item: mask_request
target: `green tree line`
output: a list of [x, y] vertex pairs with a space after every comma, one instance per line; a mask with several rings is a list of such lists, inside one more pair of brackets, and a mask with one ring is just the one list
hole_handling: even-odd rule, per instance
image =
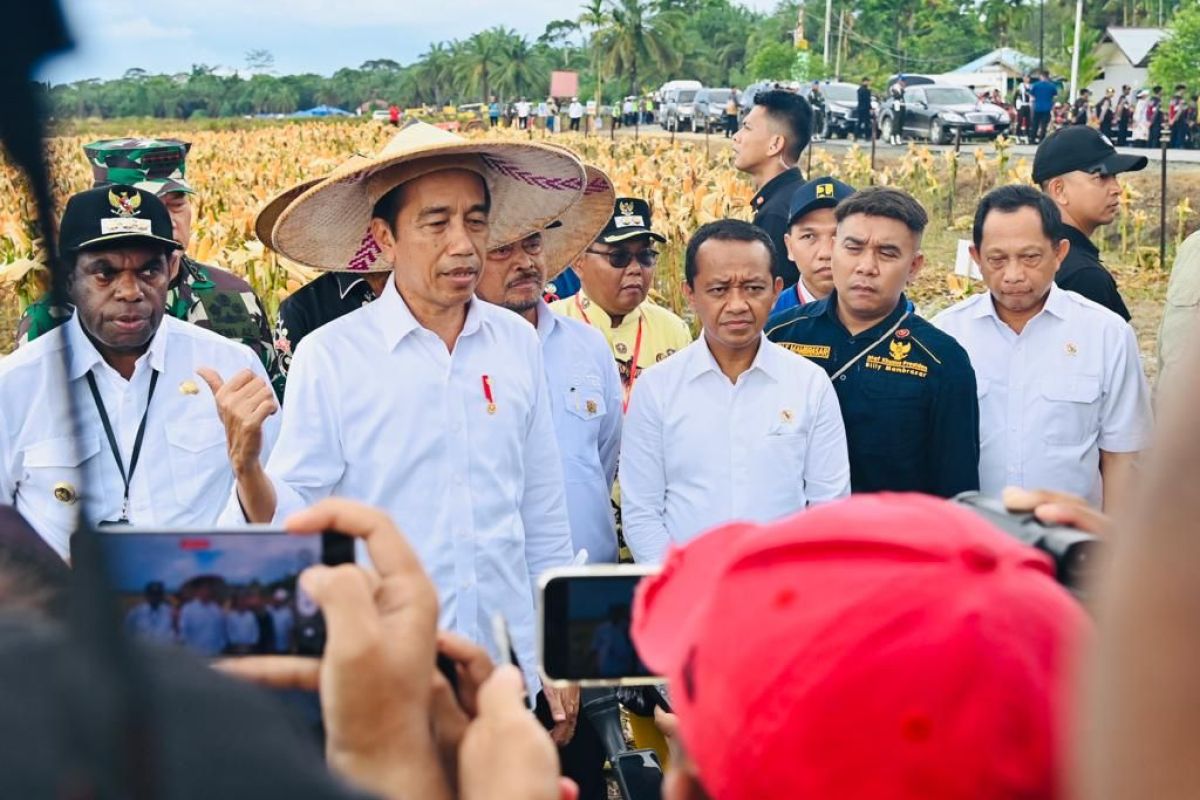
[[[122, 117], [194, 118], [286, 113], [323, 104], [352, 110], [366, 104], [431, 105], [543, 97], [548, 90], [551, 70], [573, 70], [580, 74], [580, 96], [612, 102], [628, 94], [652, 90], [668, 79], [697, 79], [709, 86], [743, 86], [756, 79], [822, 78], [842, 76], [855, 82], [860, 75], [885, 76], [898, 71], [936, 73], [950, 70], [999, 46], [1012, 46], [1036, 57], [1043, 46], [1047, 65], [1063, 71], [1070, 61], [1074, 7], [1072, 0], [834, 0], [829, 53], [824, 52], [825, 3], [781, 0], [772, 12], [755, 12], [729, 0], [584, 0], [573, 17], [552, 21], [536, 39], [502, 26], [483, 30], [464, 39], [433, 43], [411, 64], [380, 56], [327, 76], [315, 74], [275, 75], [261, 69], [270, 64], [270, 55], [256, 50], [246, 56], [253, 69], [246, 74], [226, 74], [202, 63], [175, 75], [150, 74], [135, 66], [115, 80], [85, 80], [46, 88], [52, 113], [55, 117]], [[1090, 45], [1107, 24], [1152, 25], [1195, 0], [1106, 0], [1086, 5], [1085, 25]], [[799, 68], [793, 38], [802, 17], [808, 68]]]

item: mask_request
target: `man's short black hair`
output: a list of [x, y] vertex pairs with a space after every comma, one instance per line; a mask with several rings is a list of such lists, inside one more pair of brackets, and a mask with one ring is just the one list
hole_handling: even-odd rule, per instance
[[721, 219], [704, 225], [695, 232], [688, 243], [685, 255], [685, 279], [689, 287], [693, 287], [697, 272], [697, 254], [702, 244], [709, 240], [751, 242], [757, 242], [763, 245], [767, 253], [767, 258], [772, 277], [777, 277], [776, 270], [775, 247], [769, 235], [762, 229], [746, 221], [734, 219]]
[[1162, 92], [1163, 88], [1161, 85], [1156, 85], [1152, 87], [1152, 93], [1157, 94]]
[[883, 186], [874, 186], [860, 190], [844, 200], [836, 207], [835, 216], [839, 223], [851, 215], [860, 214], [887, 218], [899, 221], [918, 236], [922, 235], [928, 223], [928, 216], [925, 210], [917, 200], [906, 192], [895, 188]]
[[754, 99], [754, 105], [763, 107], [768, 116], [786, 129], [786, 159], [792, 163], [798, 162], [803, 151], [808, 145], [811, 139], [812, 117], [811, 105], [800, 94], [784, 90], [770, 90], [757, 93]]
[[1062, 218], [1056, 203], [1045, 194], [1031, 186], [1020, 184], [1000, 186], [987, 193], [980, 201], [975, 213], [972, 232], [974, 245], [978, 249], [981, 245], [984, 225], [990, 212], [1013, 213], [1026, 207], [1035, 209], [1039, 215], [1043, 232], [1047, 239], [1056, 244], [1061, 240]]

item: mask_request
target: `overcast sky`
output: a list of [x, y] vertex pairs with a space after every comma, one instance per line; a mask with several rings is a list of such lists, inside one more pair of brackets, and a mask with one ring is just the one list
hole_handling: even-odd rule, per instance
[[[143, 0], [62, 0], [77, 48], [44, 64], [40, 77], [58, 84], [88, 78], [113, 78], [136, 66], [157, 74], [187, 71], [194, 62], [243, 69], [247, 50], [264, 49], [274, 54], [276, 74], [314, 72], [327, 75], [344, 66], [354, 67], [371, 58], [390, 58], [405, 64], [416, 59], [430, 43], [464, 37], [487, 27], [503, 25], [535, 38], [551, 20], [577, 16], [583, 0], [434, 0], [206, 0], [195, 2], [147, 2]], [[774, 7], [776, 0], [739, 0], [742, 4], [762, 11]]]

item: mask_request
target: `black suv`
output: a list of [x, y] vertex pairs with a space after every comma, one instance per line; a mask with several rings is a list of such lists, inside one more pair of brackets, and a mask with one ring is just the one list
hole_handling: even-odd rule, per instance
[[894, 133], [915, 138], [924, 138], [935, 144], [945, 144], [953, 140], [956, 132], [964, 139], [993, 139], [1007, 132], [1011, 124], [1011, 117], [1002, 107], [989, 103], [983, 103], [969, 88], [953, 85], [928, 84], [908, 87], [904, 89], [905, 115], [902, 131], [895, 131], [894, 111], [890, 102], [885, 104], [879, 120], [881, 138], [887, 141]]

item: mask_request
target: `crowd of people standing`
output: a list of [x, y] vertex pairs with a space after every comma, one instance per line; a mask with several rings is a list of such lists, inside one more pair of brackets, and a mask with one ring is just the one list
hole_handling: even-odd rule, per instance
[[[1039, 142], [1031, 186], [1000, 186], [974, 210], [971, 250], [987, 289], [927, 320], [905, 291], [923, 267], [928, 212], [907, 192], [802, 175], [797, 164], [811, 139], [812, 108], [798, 93], [762, 91], [733, 137], [733, 164], [753, 181], [752, 220], [714, 220], [687, 240], [682, 285], [700, 332], [649, 297], [664, 241], [647, 198], [619, 195], [605, 173], [554, 144], [461, 138], [421, 122], [407, 122], [378, 154], [358, 155], [265, 203], [257, 235], [275, 253], [325, 273], [281, 306], [277, 334], [261, 337], [253, 298], [213, 291], [219, 268], [185, 264], [191, 213], [183, 143], [127, 139], [87, 145], [96, 186], [69, 198], [58, 229], [71, 303], [42, 302], [28, 316], [19, 350], [0, 362], [0, 490], [52, 555], [67, 560], [79, 508], [90, 522], [149, 526], [283, 524], [294, 530], [340, 530], [366, 538], [376, 573], [317, 571], [306, 584], [335, 625], [374, 614], [393, 619], [359, 634], [360, 673], [332, 693], [351, 697], [371, 675], [392, 675], [382, 710], [416, 697], [403, 722], [381, 727], [407, 746], [372, 750], [442, 786], [431, 669], [435, 648], [503, 662], [490, 619], [502, 613], [524, 674], [502, 669], [466, 712], [504, 711], [513, 737], [493, 736], [493, 752], [532, 740], [530, 765], [554, 749], [584, 798], [605, 798], [603, 746], [580, 717], [580, 688], [544, 682], [537, 671], [535, 602], [538, 576], [553, 567], [631, 559], [668, 568], [637, 598], [632, 636], [646, 662], [671, 679], [679, 717], [662, 721], [686, 746], [669, 797], [958, 797], [951, 787], [988, 785], [999, 797], [1058, 797], [1068, 666], [1089, 626], [1079, 605], [1051, 581], [1044, 558], [936, 499], [978, 490], [998, 498], [1007, 487], [1064, 492], [1098, 513], [1129, 509], [1154, 421], [1129, 310], [1090, 236], [1114, 219], [1121, 174], [1146, 167], [1089, 126], [1065, 126]], [[462, 770], [464, 797], [543, 797], [503, 783], [500, 756], [492, 773]], [[777, 676], [763, 682], [777, 713], [758, 716], [731, 691], [755, 664]], [[355, 757], [331, 760], [389, 797], [374, 759], [347, 745], [335, 713], [331, 739]], [[884, 691], [861, 670], [805, 671], [815, 651], [836, 665], [864, 659], [913, 685]], [[225, 615], [223, 647], [252, 647], [254, 607], [243, 599]], [[731, 712], [760, 739], [746, 763], [715, 723]], [[548, 738], [531, 736], [519, 703], [522, 684]], [[845, 766], [848, 752], [887, 753], [886, 764]], [[900, 736], [907, 743], [939, 743], [935, 757], [884, 744]], [[361, 614], [349, 615], [336, 587], [354, 583]], [[147, 586], [147, 606], [130, 624], [162, 614]], [[1007, 601], [1036, 609], [1012, 626]], [[840, 755], [792, 767], [799, 751]], [[1011, 661], [983, 658], [999, 645], [1023, 655]], [[387, 644], [370, 637], [402, 631], [411, 636]], [[819, 580], [828, 593], [795, 602]], [[852, 747], [876, 736], [884, 749]], [[172, 631], [184, 637], [186, 605]], [[955, 742], [965, 758], [944, 758]]]

